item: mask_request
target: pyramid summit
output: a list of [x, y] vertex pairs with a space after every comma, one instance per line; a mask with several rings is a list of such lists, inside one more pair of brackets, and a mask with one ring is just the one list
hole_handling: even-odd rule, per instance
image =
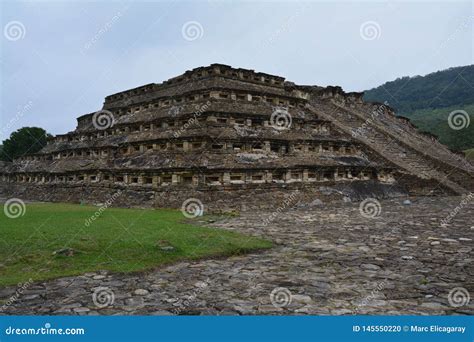
[[387, 104], [363, 102], [362, 93], [346, 93], [339, 87], [303, 86], [287, 81], [282, 77], [219, 64], [191, 70], [161, 83], [153, 83], [107, 96], [101, 110], [78, 117], [75, 131], [52, 137], [39, 153], [22, 156], [10, 163], [0, 163], [0, 190], [5, 194], [25, 199], [49, 201], [103, 203], [113, 197], [116, 206], [180, 207], [187, 199], [195, 199], [214, 209], [272, 207], [280, 199], [296, 198], [300, 201], [328, 200], [345, 198], [358, 199], [410, 195], [464, 194], [474, 190], [473, 165], [438, 142], [434, 137], [420, 133], [407, 119], [397, 117]]

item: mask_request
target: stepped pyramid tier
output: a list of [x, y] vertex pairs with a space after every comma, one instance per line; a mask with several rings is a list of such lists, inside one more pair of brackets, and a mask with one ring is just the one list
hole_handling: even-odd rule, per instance
[[213, 208], [272, 207], [288, 199], [311, 201], [317, 198], [335, 199], [340, 198], [362, 199], [369, 197], [411, 195], [465, 194], [474, 189], [473, 165], [438, 142], [433, 137], [419, 133], [406, 119], [397, 117], [388, 105], [363, 102], [361, 93], [346, 93], [339, 87], [299, 86], [281, 77], [219, 64], [194, 69], [160, 84], [150, 84], [107, 96], [101, 110], [78, 117], [75, 131], [52, 137], [39, 153], [22, 156], [11, 163], [0, 163], [0, 190], [3, 195], [35, 200], [104, 203], [120, 190], [120, 196], [113, 197], [115, 205], [180, 207], [186, 199], [193, 198]]

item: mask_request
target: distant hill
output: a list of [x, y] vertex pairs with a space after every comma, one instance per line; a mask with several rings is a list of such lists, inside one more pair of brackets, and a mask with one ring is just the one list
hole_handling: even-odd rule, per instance
[[[439, 140], [454, 150], [460, 151], [474, 148], [474, 65], [458, 67], [432, 73], [425, 76], [403, 77], [386, 83], [376, 88], [366, 91], [364, 97], [365, 101], [388, 102], [390, 106], [396, 110], [397, 114], [409, 118], [418, 129], [438, 136]], [[448, 123], [448, 117], [451, 112], [460, 110], [465, 112], [469, 115], [470, 124], [459, 130], [451, 129]]]
[[459, 105], [474, 104], [474, 65], [451, 68], [445, 70], [432, 73], [425, 76], [403, 77], [386, 83], [376, 88], [366, 91], [365, 95], [365, 99], [369, 101], [386, 101], [400, 113], [408, 113], [419, 109], [440, 108]]

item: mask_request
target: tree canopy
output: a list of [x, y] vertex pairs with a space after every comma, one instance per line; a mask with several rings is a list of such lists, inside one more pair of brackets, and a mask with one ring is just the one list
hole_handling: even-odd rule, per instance
[[27, 154], [35, 153], [42, 149], [47, 143], [47, 138], [51, 136], [44, 129], [37, 127], [23, 127], [14, 132], [12, 132], [9, 138], [3, 141], [3, 148], [0, 149], [0, 159], [6, 161], [11, 161], [14, 159]]
[[403, 77], [386, 83], [376, 88], [365, 91], [364, 98], [367, 101], [386, 102], [400, 114], [406, 114], [419, 109], [431, 109], [474, 104], [474, 93], [472, 86], [474, 83], [474, 65], [456, 67], [432, 73], [425, 76]]

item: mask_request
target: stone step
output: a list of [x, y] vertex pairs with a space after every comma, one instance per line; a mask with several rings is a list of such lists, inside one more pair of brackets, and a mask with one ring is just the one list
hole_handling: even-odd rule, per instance
[[339, 108], [335, 105], [316, 103], [314, 99], [311, 100], [312, 105], [310, 108], [323, 118], [332, 121], [335, 126], [350, 135], [354, 131], [366, 126], [361, 135], [354, 137], [358, 140], [367, 145], [379, 154], [405, 170], [415, 175], [425, 178], [433, 178], [456, 193], [461, 194], [469, 192], [461, 185], [459, 177], [452, 177], [449, 180], [450, 175], [437, 169], [433, 162], [421, 153], [411, 151], [400, 143], [396, 138], [384, 133], [376, 126], [372, 123], [364, 119], [359, 115], [355, 113], [348, 113], [346, 108]]

